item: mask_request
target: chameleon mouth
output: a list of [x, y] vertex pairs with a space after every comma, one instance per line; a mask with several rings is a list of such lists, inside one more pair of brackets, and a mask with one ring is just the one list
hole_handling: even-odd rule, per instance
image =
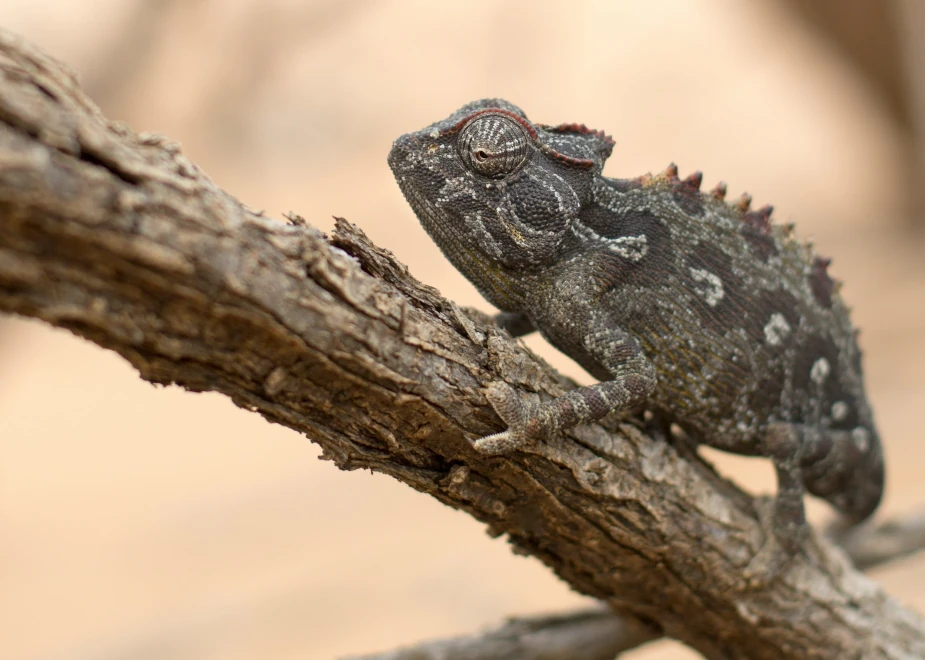
[[437, 206], [407, 177], [396, 175], [396, 180], [403, 194], [422, 226], [447, 256], [451, 256], [451, 251], [455, 250], [459, 253], [470, 253], [468, 246], [450, 228], [458, 221], [444, 209]]
[[446, 208], [438, 203], [421, 182], [436, 178], [439, 182], [452, 175], [434, 167], [436, 163], [421, 163], [418, 154], [427, 146], [419, 144], [411, 135], [404, 135], [395, 142], [388, 158], [388, 162], [401, 191], [424, 229], [451, 263], [471, 281], [493, 303], [500, 306], [507, 304], [512, 289], [517, 288], [494, 258], [486, 258], [483, 246], [465, 229], [466, 221], [451, 209]]
[[415, 136], [410, 134], [405, 134], [395, 140], [389, 153], [387, 159], [390, 168], [393, 172], [398, 180], [401, 181], [400, 172], [405, 171], [412, 172], [418, 164], [420, 166], [419, 159], [414, 156], [425, 148]]

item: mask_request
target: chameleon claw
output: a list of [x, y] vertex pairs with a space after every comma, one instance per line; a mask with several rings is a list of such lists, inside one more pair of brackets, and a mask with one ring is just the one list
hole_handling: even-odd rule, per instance
[[489, 455], [497, 455], [507, 453], [523, 445], [525, 441], [508, 431], [498, 433], [483, 437], [475, 441], [473, 445], [478, 452]]

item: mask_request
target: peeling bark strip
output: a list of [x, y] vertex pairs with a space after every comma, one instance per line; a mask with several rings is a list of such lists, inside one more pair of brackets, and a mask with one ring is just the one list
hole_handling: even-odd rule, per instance
[[739, 574], [764, 541], [752, 500], [701, 464], [682, 459], [669, 444], [646, 436], [631, 424], [585, 427], [501, 459], [477, 454], [469, 441], [502, 430], [482, 391], [497, 379], [548, 400], [570, 386], [521, 346], [415, 281], [389, 253], [373, 246], [358, 229], [341, 220], [331, 240], [302, 223], [286, 225], [259, 216], [219, 189], [167, 141], [108, 122], [82, 94], [71, 72], [7, 32], [0, 35], [0, 310], [43, 319], [120, 353], [149, 381], [223, 393], [239, 405], [308, 435], [342, 469], [369, 468], [386, 473], [488, 524], [491, 534], [507, 534], [516, 550], [537, 556], [575, 589], [605, 601], [620, 614], [646, 621], [711, 658], [925, 658], [925, 624], [848, 564], [830, 544], [816, 537], [771, 590], [741, 592]]

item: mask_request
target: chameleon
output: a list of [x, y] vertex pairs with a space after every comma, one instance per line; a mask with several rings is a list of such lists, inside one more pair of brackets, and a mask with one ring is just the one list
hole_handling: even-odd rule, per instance
[[643, 408], [679, 427], [691, 441], [733, 453], [770, 458], [776, 471], [777, 493], [770, 512], [773, 536], [789, 557], [798, 551], [808, 534], [803, 501], [806, 491], [830, 502], [850, 526], [866, 520], [878, 506], [884, 489], [884, 455], [864, 386], [860, 348], [838, 282], [828, 275], [829, 260], [815, 256], [811, 245], [795, 238], [793, 225], [771, 222], [772, 206], [752, 209], [749, 195], [727, 203], [725, 183], [702, 193], [700, 171], [681, 180], [673, 163], [662, 172], [623, 180], [601, 174], [615, 143], [606, 133], [575, 123], [548, 125], [532, 123], [520, 108], [502, 99], [484, 99], [467, 104], [443, 120], [395, 140], [387, 160], [404, 195], [423, 227], [450, 261], [500, 311], [493, 320], [515, 337], [537, 331], [599, 381], [544, 403], [527, 406], [510, 386], [490, 385], [485, 394], [508, 429], [474, 441], [477, 451], [500, 455], [612, 413]]

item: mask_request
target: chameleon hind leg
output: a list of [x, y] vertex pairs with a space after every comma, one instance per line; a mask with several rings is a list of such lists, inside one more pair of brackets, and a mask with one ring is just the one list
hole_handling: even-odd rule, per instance
[[781, 422], [769, 424], [762, 446], [762, 454], [773, 460], [778, 482], [778, 490], [770, 515], [765, 511], [761, 511], [763, 526], [771, 531], [762, 547], [746, 568], [745, 577], [751, 586], [762, 586], [774, 580], [789, 563], [808, 538], [810, 529], [806, 521], [803, 497], [807, 490], [807, 477], [814, 478], [813, 471], [834, 449], [842, 446], [840, 431], [820, 430], [802, 425]]
[[777, 578], [803, 544], [808, 534], [803, 501], [805, 490], [802, 477], [801, 460], [804, 449], [804, 428], [800, 425], [785, 423], [770, 423], [767, 429], [760, 453], [772, 460], [777, 477], [778, 487], [770, 514], [765, 507], [759, 506], [759, 513], [763, 527], [767, 533], [763, 545], [745, 568], [743, 576], [749, 588], [763, 587]]
[[802, 425], [783, 423], [770, 423], [768, 427], [764, 443], [765, 454], [773, 461], [777, 477], [778, 485], [777, 495], [774, 501], [773, 520], [774, 535], [787, 555], [793, 555], [801, 548], [808, 534], [803, 498], [805, 491], [802, 466], [802, 458], [806, 452], [811, 452], [815, 449], [806, 444], [811, 438]]

